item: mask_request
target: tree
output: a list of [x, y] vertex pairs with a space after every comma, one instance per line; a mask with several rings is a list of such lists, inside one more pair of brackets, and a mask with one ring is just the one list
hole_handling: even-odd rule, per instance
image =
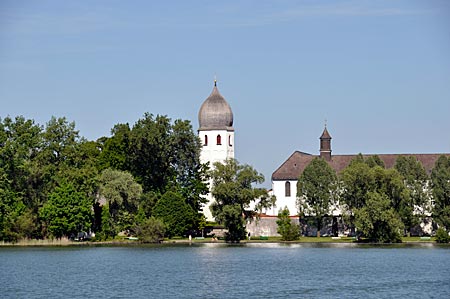
[[171, 191], [167, 191], [156, 204], [153, 210], [153, 217], [160, 219], [164, 223], [166, 230], [166, 235], [169, 237], [178, 236], [182, 236], [189, 230], [194, 228], [194, 224], [197, 217], [196, 213], [186, 202], [180, 194]]
[[374, 179], [373, 174], [370, 167], [358, 158], [358, 160], [354, 160], [341, 172], [340, 177], [342, 183], [342, 187], [343, 191], [341, 197], [342, 201], [347, 207], [347, 209], [351, 214], [354, 209], [362, 208], [365, 204], [365, 199], [368, 192], [372, 190], [375, 183]]
[[242, 218], [242, 212], [239, 204], [235, 204], [233, 205], [227, 205], [223, 206], [221, 212], [220, 216], [221, 222], [228, 230], [225, 234], [225, 240], [228, 242], [240, 242], [240, 240], [245, 239], [246, 234], [245, 221], [243, 216]]
[[106, 201], [112, 221], [111, 225], [112, 225], [111, 231], [116, 232], [130, 229], [134, 224], [134, 214], [137, 210], [138, 205], [138, 201], [142, 193], [142, 188], [134, 179], [130, 173], [122, 171], [109, 169], [105, 169], [102, 173], [100, 179], [99, 196], [106, 199]]
[[173, 179], [174, 174], [170, 166], [171, 161], [170, 132], [171, 128], [170, 119], [165, 116], [157, 116], [154, 118], [152, 114], [146, 113], [143, 118], [138, 120], [133, 127], [131, 132], [130, 139], [129, 157], [130, 161], [130, 170], [137, 180], [143, 187], [144, 192], [153, 191], [164, 193], [169, 185], [169, 182]]
[[277, 231], [282, 237], [282, 240], [287, 241], [291, 241], [296, 240], [299, 238], [300, 234], [300, 229], [299, 225], [297, 225], [293, 224], [289, 216], [290, 212], [288, 208], [286, 206], [284, 209], [280, 209], [279, 213], [278, 214], [278, 219], [276, 222], [278, 226]]
[[365, 159], [365, 163], [370, 167], [372, 168], [376, 166], [380, 166], [381, 168], [385, 168], [385, 164], [384, 163], [380, 158], [378, 155], [373, 155]]
[[172, 126], [172, 130], [170, 138], [171, 152], [171, 168], [173, 169], [175, 176], [174, 182], [178, 191], [192, 208], [195, 211], [200, 211], [203, 204], [207, 202], [206, 198], [201, 196], [208, 194], [208, 186], [203, 182], [207, 181], [207, 167], [200, 163], [200, 157], [201, 143], [196, 133], [195, 134], [189, 121], [176, 120]]
[[337, 177], [335, 172], [323, 158], [316, 157], [307, 165], [298, 180], [297, 187], [297, 194], [298, 198], [297, 202], [298, 208], [302, 215], [312, 216], [316, 219], [317, 229], [317, 237], [320, 237], [320, 231], [322, 227], [323, 219], [330, 214], [330, 209], [336, 198]]
[[366, 203], [364, 207], [355, 210], [355, 223], [361, 233], [370, 241], [380, 243], [397, 242], [401, 242], [401, 230], [403, 229], [403, 225], [396, 214], [387, 195], [374, 192], [369, 192], [367, 196]]
[[433, 190], [434, 207], [433, 210], [433, 218], [437, 221], [439, 225], [443, 226], [448, 232], [450, 229], [450, 157], [446, 157], [445, 155], [441, 155], [436, 162], [431, 174], [431, 178]]
[[136, 230], [136, 234], [142, 242], [147, 243], [159, 243], [164, 237], [165, 232], [165, 228], [164, 224], [161, 220], [151, 217], [146, 220], [141, 224], [137, 225]]
[[255, 215], [255, 211], [249, 211], [250, 203], [259, 200], [259, 205], [264, 205], [266, 200], [268, 200], [268, 195], [266, 189], [253, 187], [253, 184], [264, 182], [264, 176], [248, 165], [241, 165], [234, 159], [228, 159], [223, 164], [219, 162], [214, 163], [211, 173], [212, 183], [212, 194], [216, 201], [211, 206], [211, 210], [214, 217], [228, 229], [226, 236], [227, 241], [234, 242], [238, 242], [245, 237], [245, 220], [252, 219]]
[[70, 184], [66, 183], [59, 186], [49, 195], [49, 199], [40, 210], [40, 217], [44, 222], [47, 229], [51, 236], [58, 238], [74, 235], [81, 231], [90, 229], [92, 221], [92, 205], [89, 199], [87, 199], [83, 193], [78, 191]]
[[112, 136], [109, 138], [100, 138], [98, 142], [102, 149], [101, 153], [98, 159], [98, 166], [101, 171], [108, 168], [125, 171], [129, 171], [130, 138], [131, 132], [129, 125], [128, 124], [116, 124], [111, 131]]
[[409, 193], [403, 182], [403, 178], [396, 169], [385, 169], [377, 165], [371, 168], [359, 158], [351, 162], [341, 173], [342, 191], [341, 197], [342, 201], [346, 206], [347, 214], [351, 224], [355, 224], [353, 222], [356, 211], [366, 207], [369, 194], [375, 192], [389, 199], [390, 205], [394, 210], [397, 217], [401, 217], [402, 221], [408, 225], [410, 223], [413, 212], [412, 208], [408, 204]]
[[409, 191], [408, 197], [403, 201], [401, 210], [404, 211], [402, 219], [405, 225], [410, 231], [412, 227], [419, 224], [421, 217], [424, 217], [427, 211], [431, 211], [431, 207], [429, 205], [431, 202], [431, 195], [428, 186], [429, 178], [422, 164], [413, 156], [401, 156], [397, 158], [394, 168], [402, 175], [404, 184]]
[[[42, 135], [42, 145], [36, 155], [31, 164], [31, 169], [30, 180], [32, 187], [32, 192], [33, 203], [35, 207], [42, 206], [47, 200], [49, 193], [53, 192], [58, 185], [64, 184], [69, 181], [73, 173], [77, 171], [80, 166], [78, 157], [80, 150], [79, 146], [81, 139], [77, 130], [75, 130], [75, 122], [70, 122], [64, 117], [60, 118], [52, 117], [46, 125]], [[71, 184], [78, 190], [78, 182], [72, 181]]]
[[19, 192], [25, 195], [28, 188], [28, 178], [30, 174], [30, 161], [35, 157], [38, 152], [42, 142], [41, 135], [42, 128], [38, 125], [35, 124], [33, 120], [27, 120], [22, 116], [18, 116], [14, 120], [7, 116], [2, 122], [0, 119], [0, 166], [10, 181], [12, 190]]
[[0, 240], [10, 241], [14, 242], [23, 238], [31, 238], [36, 230], [36, 217], [32, 210], [26, 208], [26, 207], [18, 193], [13, 191], [9, 181], [4, 173], [0, 170]]

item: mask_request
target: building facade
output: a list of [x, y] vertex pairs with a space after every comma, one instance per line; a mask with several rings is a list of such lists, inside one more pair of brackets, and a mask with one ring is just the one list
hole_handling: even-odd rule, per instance
[[[307, 165], [316, 157], [322, 157], [338, 174], [349, 165], [351, 161], [357, 156], [357, 154], [349, 155], [332, 155], [331, 142], [332, 138], [325, 125], [324, 131], [320, 137], [320, 146], [319, 155], [314, 155], [300, 151], [296, 151], [272, 173], [272, 185], [273, 193], [277, 199], [277, 204], [272, 208], [265, 211], [266, 215], [273, 216], [277, 215], [280, 208], [288, 207], [292, 216], [299, 214], [296, 204], [297, 182], [299, 177]], [[394, 167], [397, 158], [401, 156], [413, 156], [423, 165], [427, 173], [430, 174], [437, 160], [442, 154], [415, 154], [408, 153], [404, 154], [376, 154], [383, 162], [386, 168], [390, 168]], [[341, 214], [339, 207], [334, 207], [330, 214], [337, 216]], [[363, 155], [364, 159], [374, 155]], [[443, 155], [450, 155], [447, 152]]]
[[[211, 93], [201, 106], [198, 115], [199, 124], [198, 135], [202, 143], [202, 147], [200, 155], [200, 159], [201, 163], [209, 163], [209, 166], [212, 168], [216, 162], [224, 162], [228, 159], [234, 158], [234, 139], [233, 114], [230, 105], [220, 93], [217, 87], [217, 82], [215, 79], [213, 89]], [[210, 191], [207, 196], [208, 201], [203, 210], [205, 216], [207, 221], [213, 221], [214, 219], [210, 210], [210, 206], [214, 201]], [[209, 183], [211, 189], [211, 180]]]

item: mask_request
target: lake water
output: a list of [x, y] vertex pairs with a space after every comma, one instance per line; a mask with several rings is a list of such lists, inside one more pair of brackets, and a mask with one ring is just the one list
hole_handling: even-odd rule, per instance
[[450, 247], [429, 244], [392, 246], [376, 246], [345, 244], [246, 244], [238, 245], [216, 244], [195, 244], [191, 245], [162, 245], [111, 247], [46, 247], [0, 248], [0, 298], [244, 298], [248, 297], [255, 298], [450, 298]]

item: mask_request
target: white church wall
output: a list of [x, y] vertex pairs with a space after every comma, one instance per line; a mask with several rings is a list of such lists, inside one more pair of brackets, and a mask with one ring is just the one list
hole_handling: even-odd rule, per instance
[[[200, 159], [201, 163], [205, 163], [209, 162], [210, 167], [214, 167], [213, 166], [215, 162], [219, 162], [223, 163], [227, 159], [234, 158], [234, 132], [225, 130], [207, 130], [203, 131], [199, 131], [199, 137], [202, 143], [202, 147], [200, 155]], [[203, 208], [203, 212], [205, 216], [207, 221], [215, 221], [210, 210], [210, 207], [214, 200], [211, 193], [208, 193], [205, 197], [208, 201]], [[217, 136], [220, 136], [221, 142], [220, 144], [217, 144]], [[209, 183], [210, 189], [212, 186], [212, 182], [210, 179]]]
[[[229, 158], [234, 158], [234, 131], [218, 130], [209, 130], [207, 131], [200, 131], [199, 136], [203, 145], [200, 156], [201, 163], [210, 162], [210, 167], [216, 162], [223, 162]], [[217, 143], [217, 136], [221, 136], [221, 143], [219, 146]], [[207, 138], [207, 143], [205, 146], [205, 135]]]
[[[276, 197], [276, 205], [270, 209], [266, 210], [266, 214], [270, 216], [277, 216], [280, 209], [284, 208], [286, 205], [288, 208], [292, 217], [298, 215], [298, 210], [296, 206], [297, 180], [284, 180], [282, 181], [272, 181], [272, 187], [273, 193]], [[286, 182], [290, 182], [290, 196], [286, 196], [285, 188]]]

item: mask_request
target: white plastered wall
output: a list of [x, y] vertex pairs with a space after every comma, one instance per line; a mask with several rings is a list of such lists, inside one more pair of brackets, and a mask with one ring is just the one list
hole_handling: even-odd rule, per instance
[[[276, 205], [271, 208], [266, 210], [266, 214], [272, 216], [277, 216], [280, 209], [284, 208], [286, 205], [288, 208], [292, 217], [298, 215], [298, 210], [296, 204], [297, 182], [296, 180], [279, 180], [281, 181], [275, 180], [277, 181], [272, 181], [272, 187], [273, 193], [276, 197]], [[290, 182], [290, 196], [287, 197], [285, 191], [285, 186], [286, 182]]]
[[[213, 166], [215, 162], [219, 162], [223, 163], [227, 159], [234, 158], [234, 131], [222, 130], [206, 130], [202, 131], [199, 131], [199, 137], [201, 141], [202, 147], [200, 155], [200, 159], [201, 163], [205, 163], [209, 162], [210, 167], [214, 167]], [[205, 216], [207, 221], [214, 221], [213, 217], [210, 210], [210, 206], [214, 201], [214, 200], [210, 192], [206, 197], [208, 200], [207, 204], [203, 208], [203, 212]], [[221, 137], [221, 145], [217, 144], [217, 137], [219, 134]], [[207, 144], [205, 144], [205, 136], [207, 136]], [[209, 181], [210, 189], [213, 182]]]

